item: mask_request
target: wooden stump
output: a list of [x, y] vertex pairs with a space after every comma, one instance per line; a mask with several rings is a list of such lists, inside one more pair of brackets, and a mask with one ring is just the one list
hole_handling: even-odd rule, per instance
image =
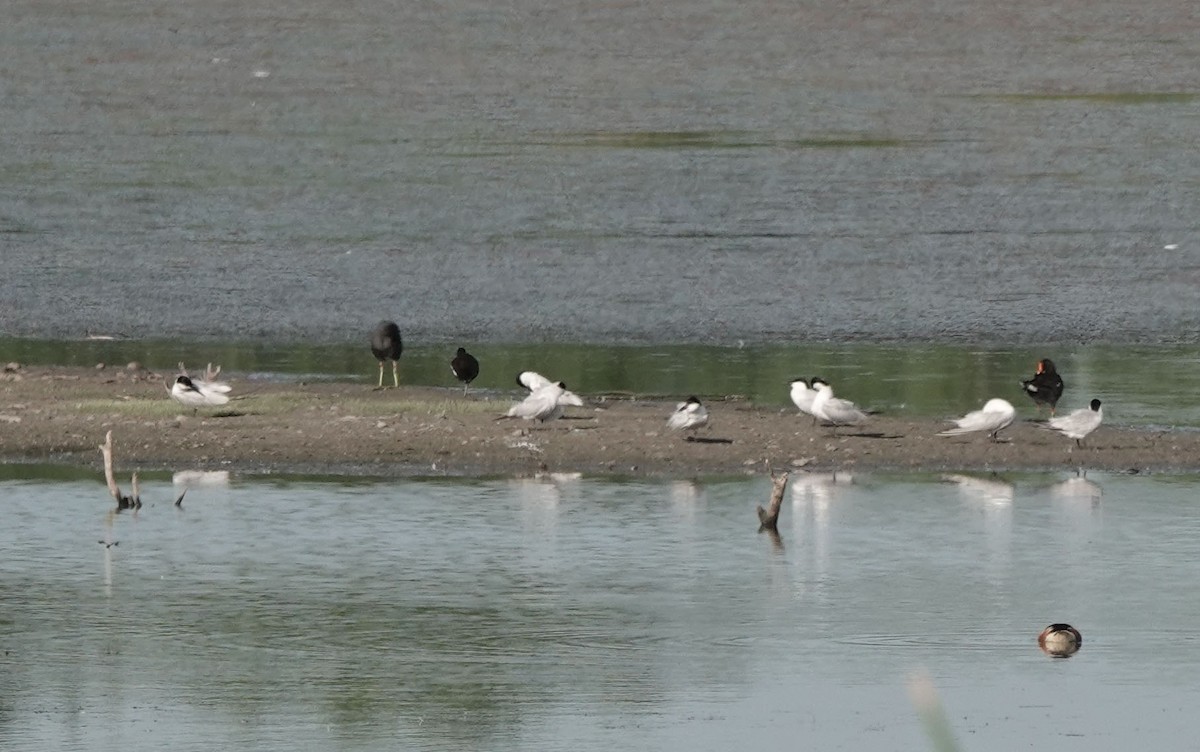
[[769, 505], [765, 510], [762, 506], [757, 506], [757, 512], [760, 522], [759, 532], [765, 531], [777, 532], [777, 523], [789, 475], [787, 470], [779, 474], [771, 473], [773, 485]]
[[123, 495], [115, 479], [113, 464], [113, 451], [112, 430], [106, 432], [106, 442], [98, 447], [103, 456], [106, 482], [110, 493], [117, 503], [117, 511], [140, 508], [141, 504], [138, 492], [138, 481], [136, 473], [132, 477], [133, 494], [129, 496]]

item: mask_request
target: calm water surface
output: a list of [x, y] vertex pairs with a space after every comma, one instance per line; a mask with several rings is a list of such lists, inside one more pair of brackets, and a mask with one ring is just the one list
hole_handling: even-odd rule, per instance
[[686, 343], [894, 340], [978, 342], [1196, 343], [1200, 334], [1196, 65], [1200, 28], [1189, 2], [1100, 0], [1081, 6], [1064, 0], [897, 0], [620, 3], [452, 0], [437, 2], [162, 3], [155, 0], [9, 0], [0, 29], [0, 133], [0, 334], [60, 339], [94, 331], [149, 338], [348, 343], [384, 315], [424, 341]]
[[[956, 733], [968, 750], [1184, 748], [1194, 739], [1200, 645], [1192, 636], [1200, 613], [1200, 481], [1193, 477], [1015, 475], [1003, 477], [797, 476], [788, 492], [778, 545], [757, 532], [753, 507], [768, 495], [765, 479], [619, 483], [566, 477], [522, 480], [351, 482], [240, 480], [190, 490], [180, 511], [169, 478], [150, 478], [140, 513], [112, 515], [101, 479], [75, 471], [71, 479], [10, 466], [0, 483], [10, 522], [0, 530], [0, 663], [0, 746], [17, 749], [110, 750], [181, 748], [522, 750], [929, 749], [904, 689], [914, 671], [927, 671], [940, 689]], [[1034, 640], [1042, 626], [1061, 619], [1081, 628], [1086, 644], [1072, 659], [1049, 659]]]

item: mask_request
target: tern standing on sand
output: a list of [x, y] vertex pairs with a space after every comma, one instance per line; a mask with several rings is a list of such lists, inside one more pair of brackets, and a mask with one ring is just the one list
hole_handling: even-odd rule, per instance
[[668, 419], [667, 424], [668, 428], [681, 431], [688, 430], [694, 432], [708, 423], [709, 415], [707, 410], [696, 396], [690, 396], [686, 401], [678, 403], [675, 410]]
[[868, 418], [867, 414], [861, 410], [851, 401], [834, 397], [832, 387], [821, 379], [814, 379], [813, 384], [816, 394], [812, 406], [814, 415], [819, 418], [836, 426], [853, 426], [865, 422]]
[[1079, 409], [1065, 416], [1051, 418], [1047, 423], [1048, 427], [1076, 440], [1077, 446], [1082, 447], [1082, 439], [1098, 428], [1103, 420], [1103, 413], [1100, 399], [1092, 399], [1088, 408]]
[[995, 398], [988, 401], [981, 410], [970, 412], [962, 418], [953, 420], [955, 427], [940, 432], [939, 436], [948, 436], [959, 435], [974, 432], [986, 431], [993, 441], [999, 441], [998, 432], [1012, 424], [1015, 417], [1015, 408], [1007, 400]]

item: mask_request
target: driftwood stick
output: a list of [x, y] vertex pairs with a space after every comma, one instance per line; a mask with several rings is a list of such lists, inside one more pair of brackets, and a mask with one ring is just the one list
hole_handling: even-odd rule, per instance
[[113, 465], [113, 455], [112, 432], [111, 430], [106, 433], [106, 440], [104, 444], [99, 446], [103, 456], [106, 482], [110, 493], [119, 506], [123, 498], [120, 489], [115, 480]]
[[106, 483], [110, 493], [117, 504], [116, 510], [135, 509], [141, 506], [139, 495], [138, 477], [135, 472], [132, 477], [132, 496], [123, 495], [115, 480], [113, 465], [113, 451], [112, 430], [106, 432], [106, 442], [98, 447], [103, 454]]
[[771, 476], [773, 485], [769, 506], [765, 509], [761, 506], [756, 507], [760, 523], [760, 530], [776, 531], [778, 520], [789, 475], [787, 470], [777, 475], [772, 472]]

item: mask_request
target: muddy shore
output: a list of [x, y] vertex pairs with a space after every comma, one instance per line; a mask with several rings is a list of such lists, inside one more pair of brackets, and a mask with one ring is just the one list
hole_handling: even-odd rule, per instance
[[0, 376], [0, 462], [50, 462], [101, 467], [98, 445], [113, 430], [118, 470], [228, 469], [242, 474], [291, 473], [397, 477], [420, 475], [525, 475], [547, 470], [591, 475], [689, 477], [764, 472], [768, 461], [773, 468], [942, 471], [1089, 469], [1125, 472], [1200, 472], [1200, 432], [1153, 431], [1105, 425], [1087, 439], [1084, 447], [1031, 421], [1032, 410], [1002, 434], [1007, 442], [994, 444], [984, 435], [938, 437], [943, 421], [879, 414], [862, 428], [833, 431], [790, 409], [708, 399], [712, 423], [691, 442], [664, 427], [674, 402], [626, 396], [585, 395], [586, 408], [569, 408], [563, 419], [541, 426], [517, 420], [496, 420], [518, 397], [517, 393], [462, 396], [461, 391], [411, 386], [377, 391], [361, 383], [284, 383], [244, 381], [230, 374], [235, 399], [225, 407], [194, 412], [169, 401], [163, 383], [176, 375], [123, 367], [89, 368], [8, 367]]

